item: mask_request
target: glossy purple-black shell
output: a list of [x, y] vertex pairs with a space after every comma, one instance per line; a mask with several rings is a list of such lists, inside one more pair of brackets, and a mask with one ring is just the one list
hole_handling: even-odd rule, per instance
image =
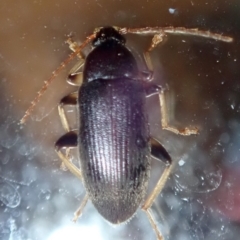
[[[136, 62], [130, 51], [122, 44], [117, 43], [110, 39], [109, 41], [99, 44], [89, 55], [86, 60], [86, 64], [84, 70], [84, 80], [82, 85], [79, 90], [78, 102], [79, 104], [79, 139], [78, 139], [80, 159], [80, 165], [83, 177], [83, 181], [88, 195], [98, 212], [107, 220], [112, 223], [120, 223], [129, 219], [136, 211], [144, 200], [149, 175], [150, 167], [149, 128], [146, 107], [146, 94], [143, 83], [139, 78], [137, 66]], [[104, 77], [95, 78], [91, 76], [101, 76], [101, 70], [100, 66], [104, 67], [105, 63], [109, 64], [103, 69]], [[117, 59], [125, 55], [125, 61]], [[121, 66], [121, 69], [117, 68], [115, 72], [116, 65]], [[105, 57], [102, 56], [106, 53]]]

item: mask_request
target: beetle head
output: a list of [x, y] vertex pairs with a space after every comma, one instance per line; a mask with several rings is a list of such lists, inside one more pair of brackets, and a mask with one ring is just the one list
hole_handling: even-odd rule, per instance
[[92, 43], [93, 46], [96, 47], [108, 41], [112, 41], [122, 45], [125, 45], [126, 40], [125, 39], [118, 31], [117, 28], [113, 27], [104, 27], [96, 29], [96, 36]]

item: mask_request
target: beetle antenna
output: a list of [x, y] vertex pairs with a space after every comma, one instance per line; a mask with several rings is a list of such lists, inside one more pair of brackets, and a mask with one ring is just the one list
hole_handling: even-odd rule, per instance
[[48, 87], [58, 75], [66, 66], [69, 63], [86, 47], [88, 43], [92, 41], [95, 37], [96, 34], [94, 32], [92, 35], [88, 36], [86, 40], [77, 48], [76, 48], [74, 52], [69, 55], [67, 59], [63, 61], [55, 71], [53, 71], [53, 72], [49, 79], [45, 81], [43, 86], [42, 87], [37, 93], [37, 95], [31, 103], [30, 107], [27, 109], [24, 115], [20, 121], [20, 124], [24, 124], [29, 116], [30, 116], [36, 105], [39, 101], [42, 95], [44, 94]]
[[206, 31], [200, 30], [196, 28], [190, 28], [190, 29], [182, 27], [147, 27], [143, 28], [119, 28], [118, 32], [119, 31], [122, 34], [126, 34], [130, 33], [135, 34], [149, 35], [163, 33], [168, 34], [172, 34], [185, 35], [203, 37], [220, 41], [228, 42], [232, 42], [233, 40], [233, 38], [231, 37], [225, 36], [221, 34], [213, 33], [209, 31]]

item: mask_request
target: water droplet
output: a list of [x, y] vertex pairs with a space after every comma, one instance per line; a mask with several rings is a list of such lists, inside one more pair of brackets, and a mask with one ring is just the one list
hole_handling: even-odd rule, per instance
[[185, 161], [181, 159], [178, 163], [179, 166], [183, 166], [185, 163]]
[[51, 198], [51, 194], [50, 190], [41, 190], [41, 191], [38, 196], [39, 199], [42, 200], [49, 200]]
[[11, 184], [7, 182], [2, 182], [1, 180], [0, 185], [0, 201], [1, 201], [8, 207], [13, 208], [17, 207], [20, 203], [21, 199], [19, 192], [18, 192], [16, 187], [15, 187]]
[[176, 13], [176, 9], [172, 8], [169, 8], [169, 13], [171, 14], [175, 14]]

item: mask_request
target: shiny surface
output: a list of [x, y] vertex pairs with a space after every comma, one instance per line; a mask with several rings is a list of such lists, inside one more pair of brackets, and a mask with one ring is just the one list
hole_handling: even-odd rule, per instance
[[[140, 75], [138, 70], [136, 61], [130, 51], [122, 44], [119, 44], [115, 39], [112, 41], [108, 41], [103, 43], [99, 46], [92, 50], [87, 57], [86, 62], [84, 66], [83, 77], [83, 82], [89, 82], [96, 79], [113, 79], [120, 78], [125, 77], [123, 78], [139, 79]], [[104, 33], [107, 34], [109, 33]]]
[[144, 79], [139, 78], [141, 75], [138, 69], [137, 64], [132, 54], [125, 46], [125, 40], [113, 27], [107, 27], [101, 29], [96, 35], [92, 45], [96, 47], [87, 55], [83, 71], [83, 84], [80, 86], [78, 95], [79, 133], [78, 140], [80, 168], [83, 176], [83, 182], [89, 197], [93, 204], [102, 216], [111, 223], [119, 224], [130, 219], [140, 206], [144, 199], [150, 171], [150, 165], [149, 126], [146, 105], [146, 92], [144, 88]]
[[146, 95], [141, 81], [117, 78], [112, 80], [99, 79], [82, 85], [79, 91], [79, 109], [80, 114], [79, 123], [80, 127], [79, 136], [79, 147], [80, 165], [82, 172], [84, 183], [90, 198], [95, 206], [102, 216], [112, 223], [120, 223], [130, 219], [143, 201], [146, 191], [150, 168], [150, 161], [149, 130], [146, 108]]

